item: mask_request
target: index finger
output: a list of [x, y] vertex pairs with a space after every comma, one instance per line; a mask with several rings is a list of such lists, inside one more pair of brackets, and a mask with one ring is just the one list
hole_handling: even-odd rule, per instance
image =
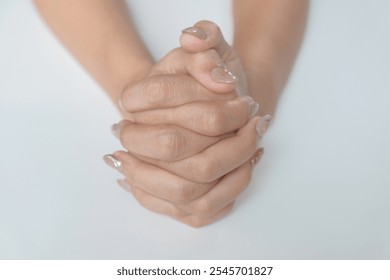
[[132, 83], [123, 91], [121, 101], [121, 107], [128, 112], [132, 113], [137, 112], [154, 109], [170, 108], [197, 101], [225, 100], [233, 98], [236, 94], [234, 91], [224, 94], [218, 94], [211, 91], [199, 83], [190, 76], [186, 74], [159, 74], [157, 75], [151, 76], [142, 81]]

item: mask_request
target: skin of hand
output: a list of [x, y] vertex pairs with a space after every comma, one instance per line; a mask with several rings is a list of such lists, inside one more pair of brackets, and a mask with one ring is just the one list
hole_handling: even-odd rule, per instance
[[[153, 60], [139, 38], [129, 15], [124, 1], [86, 0], [81, 1], [77, 0], [35, 0], [36, 6], [52, 30], [86, 69], [107, 92], [116, 105], [124, 88], [131, 81], [141, 80], [154, 64]], [[287, 0], [234, 0], [235, 33], [233, 46], [239, 55], [248, 77], [247, 87], [255, 101], [261, 104], [261, 112], [273, 114], [280, 93], [286, 81], [300, 44], [305, 26], [308, 0], [291, 1]], [[231, 204], [208, 218], [185, 214], [181, 219], [175, 209], [170, 205], [163, 209], [185, 222], [197, 226], [207, 224], [219, 218], [233, 205]], [[159, 208], [153, 207], [151, 200], [156, 198], [147, 194], [137, 193], [136, 197], [143, 203], [148, 200], [147, 207], [158, 212], [164, 212]], [[208, 203], [202, 201], [200, 209], [206, 210]], [[183, 192], [194, 190], [182, 188]], [[146, 181], [152, 178], [142, 177]], [[157, 181], [157, 186], [164, 183]], [[249, 161], [255, 161], [256, 156]]]
[[[101, 0], [34, 0], [36, 7], [52, 31], [109, 95], [116, 106], [124, 87], [131, 81], [141, 80], [153, 65], [154, 61], [137, 33], [124, 0], [111, 1]], [[248, 87], [255, 101], [261, 104], [261, 113], [274, 115], [277, 102], [290, 72], [301, 43], [305, 29], [309, 0], [298, 0], [294, 1], [286, 0], [233, 0], [234, 34], [233, 46], [239, 55], [248, 78]]]
[[309, 0], [233, 0], [234, 34], [233, 47], [237, 52], [245, 69], [248, 80], [248, 87], [254, 100], [261, 105], [260, 111], [265, 115], [270, 115], [275, 116], [276, 107], [280, 96], [287, 81], [300, 47], [304, 33], [307, 19], [309, 4]]
[[[181, 147], [200, 147], [191, 133], [188, 137], [177, 137], [177, 128], [172, 128], [168, 138], [161, 137], [166, 132], [165, 128], [156, 130], [157, 125], [141, 124], [124, 121], [114, 127], [115, 134], [120, 137], [125, 147], [129, 147], [130, 153], [120, 152], [105, 157], [107, 163], [116, 168], [125, 175], [126, 179], [118, 182], [133, 194], [142, 205], [151, 210], [170, 216], [193, 226], [202, 226], [221, 218], [232, 208], [234, 200], [249, 184], [253, 166], [263, 153], [263, 149], [257, 149], [258, 142], [269, 126], [269, 119], [256, 117], [248, 120], [256, 111], [251, 112], [249, 103], [235, 112], [231, 110], [217, 118], [222, 122], [235, 123], [234, 118], [244, 112], [244, 122], [225, 131], [230, 125], [222, 124], [225, 130], [220, 129], [220, 123], [208, 123], [213, 130], [212, 134], [224, 133], [239, 128], [238, 132], [223, 138], [188, 157], [187, 150]], [[195, 76], [201, 84], [222, 92], [212, 75], [208, 74], [227, 62], [241, 70], [239, 61], [232, 49], [224, 40], [218, 27], [214, 23], [202, 21], [186, 31], [180, 41], [186, 44], [195, 52], [194, 43], [203, 52], [214, 47], [220, 56], [226, 59], [222, 62], [218, 59], [209, 59], [211, 55], [192, 56], [177, 50], [168, 55], [161, 64], [157, 64], [159, 83], [158, 89], [166, 82], [165, 69], [169, 69], [168, 75], [174, 75], [175, 70]], [[131, 108], [141, 116], [147, 109], [150, 116], [159, 106], [166, 108], [164, 113], [148, 118], [168, 123], [175, 121], [165, 116], [170, 114], [168, 106], [172, 106], [176, 110], [180, 108], [184, 118], [192, 113], [205, 112], [204, 105], [215, 102], [214, 98], [221, 104], [218, 94], [206, 91], [192, 92], [193, 87], [185, 87], [177, 77], [175, 86], [181, 90], [174, 92], [167, 90], [168, 86], [163, 86], [164, 91], [162, 95], [172, 94], [175, 98], [169, 97], [155, 101], [150, 99], [148, 88], [141, 90], [142, 94], [137, 94], [144, 81], [130, 87], [137, 88], [133, 97], [134, 89], [126, 89], [122, 96], [126, 101], [121, 104], [126, 109]], [[168, 150], [164, 155], [187, 156], [183, 159], [171, 158], [162, 160], [157, 158], [161, 150]], [[178, 125], [186, 126], [188, 121], [192, 124], [203, 123], [188, 119]], [[194, 111], [189, 111], [185, 101], [196, 105]], [[223, 112], [224, 106], [217, 105], [212, 111]], [[208, 101], [198, 104], [195, 98]], [[145, 122], [146, 117], [137, 116], [136, 120], [140, 119]], [[182, 144], [175, 138], [188, 140]], [[190, 128], [202, 131], [203, 126]], [[235, 70], [242, 78], [245, 73]], [[198, 32], [194, 39], [192, 34], [186, 32]], [[167, 100], [180, 103], [163, 103]], [[177, 113], [173, 114], [179, 119], [181, 115]], [[152, 94], [160, 99], [160, 94]], [[223, 102], [233, 103], [231, 99]], [[172, 66], [169, 61], [177, 64]], [[164, 142], [149, 142], [155, 140]], [[145, 141], [151, 144], [145, 146]], [[232, 89], [227, 86], [226, 91]], [[153, 77], [153, 71], [149, 77]]]
[[[114, 125], [115, 134], [119, 135], [123, 145], [129, 152], [151, 158], [169, 161], [179, 160], [198, 153], [208, 147], [229, 136], [235, 131], [245, 125], [257, 112], [259, 105], [249, 96], [244, 87], [240, 87], [240, 92], [246, 96], [238, 96], [234, 90], [239, 86], [241, 80], [245, 80], [245, 75], [238, 57], [233, 50], [225, 41], [217, 25], [211, 22], [201, 21], [193, 27], [186, 29], [181, 38], [183, 49], [176, 49], [155, 65], [148, 76], [143, 80], [131, 83], [124, 91], [122, 95], [122, 108], [129, 113], [128, 117], [131, 121], [123, 121], [118, 125]], [[192, 54], [182, 50], [187, 46], [191, 49]], [[227, 70], [226, 64], [232, 65], [233, 70]], [[201, 52], [195, 53], [196, 47]], [[197, 36], [192, 35], [195, 31]]]

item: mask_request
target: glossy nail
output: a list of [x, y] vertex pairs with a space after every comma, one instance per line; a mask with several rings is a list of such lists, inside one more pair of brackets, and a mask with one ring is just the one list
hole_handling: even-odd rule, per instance
[[253, 98], [249, 96], [245, 96], [241, 97], [238, 97], [247, 102], [248, 102], [249, 110], [249, 114], [250, 118], [254, 116], [258, 110], [259, 108], [259, 104], [253, 100]]
[[259, 162], [264, 152], [264, 148], [261, 148], [257, 150], [255, 154], [252, 158], [251, 161], [251, 165], [254, 166]]
[[122, 162], [116, 159], [113, 155], [109, 154], [103, 157], [104, 160], [107, 165], [121, 172], [122, 172]]
[[190, 27], [183, 30], [182, 29], [182, 34], [188, 34], [196, 37], [202, 40], [206, 40], [208, 37], [208, 35], [202, 30], [198, 28], [194, 27]]
[[223, 66], [218, 66], [211, 71], [211, 76], [214, 81], [220, 83], [232, 84], [237, 82], [237, 77], [225, 67]]
[[119, 139], [120, 135], [120, 128], [119, 124], [113, 124], [111, 127], [111, 131], [114, 136]]
[[117, 182], [117, 184], [125, 190], [131, 192], [131, 187], [130, 185], [126, 180], [122, 179], [118, 179]]
[[267, 115], [259, 119], [258, 124], [257, 122], [256, 128], [257, 134], [259, 139], [266, 133], [270, 125], [272, 117], [269, 115]]

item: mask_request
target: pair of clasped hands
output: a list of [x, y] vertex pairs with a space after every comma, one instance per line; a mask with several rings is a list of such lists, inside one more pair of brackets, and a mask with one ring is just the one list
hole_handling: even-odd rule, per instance
[[248, 94], [247, 83], [244, 71], [236, 52], [224, 39], [220, 29], [211, 22], [203, 21], [183, 31], [180, 40], [181, 47], [175, 49], [157, 63], [153, 65], [143, 79], [129, 84], [123, 91], [120, 103], [125, 119], [112, 127], [113, 134], [119, 138], [126, 151], [118, 151], [103, 158], [107, 164], [121, 172], [125, 178], [117, 183], [132, 193], [141, 205], [152, 211], [169, 216], [193, 227], [201, 227], [216, 221], [224, 216], [231, 210], [236, 199], [250, 183], [253, 167], [263, 154], [263, 149], [259, 147], [259, 142], [269, 125], [271, 116], [260, 117], [256, 116], [259, 106]]

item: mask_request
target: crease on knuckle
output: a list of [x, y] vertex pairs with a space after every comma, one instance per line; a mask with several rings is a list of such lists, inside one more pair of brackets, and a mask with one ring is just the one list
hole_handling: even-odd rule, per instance
[[212, 158], [207, 158], [203, 160], [196, 163], [193, 169], [198, 182], [203, 183], [210, 183], [215, 180], [217, 167], [218, 167], [218, 162]]
[[166, 76], [162, 77], [160, 74], [149, 79], [144, 82], [145, 90], [148, 104], [155, 106], [161, 105], [172, 102], [173, 99], [175, 99], [175, 94], [178, 90], [178, 86], [176, 82], [172, 79]]
[[182, 211], [175, 206], [171, 204], [166, 206], [163, 212], [163, 214], [164, 214], [171, 217], [175, 219], [180, 219], [189, 215], [183, 211]]
[[200, 199], [196, 204], [194, 207], [193, 212], [193, 214], [199, 217], [204, 218], [208, 217], [214, 214], [215, 208], [211, 200], [209, 199]]
[[223, 134], [225, 129], [225, 119], [223, 115], [223, 113], [220, 107], [216, 106], [213, 107], [208, 109], [200, 113], [199, 120], [200, 118], [200, 124], [206, 133], [207, 133], [211, 136], [217, 136]]
[[206, 221], [202, 218], [193, 215], [189, 215], [189, 216], [182, 218], [181, 221], [182, 222], [191, 227], [195, 228], [199, 228], [207, 225]]
[[166, 160], [171, 161], [175, 159], [182, 154], [183, 151], [186, 144], [186, 138], [179, 130], [172, 128], [166, 128], [160, 133], [156, 139], [162, 159], [162, 160]]
[[172, 191], [170, 196], [172, 197], [172, 202], [177, 205], [186, 205], [190, 203], [193, 200], [194, 196], [194, 189], [192, 184], [188, 183], [181, 183], [176, 185], [174, 189]]

